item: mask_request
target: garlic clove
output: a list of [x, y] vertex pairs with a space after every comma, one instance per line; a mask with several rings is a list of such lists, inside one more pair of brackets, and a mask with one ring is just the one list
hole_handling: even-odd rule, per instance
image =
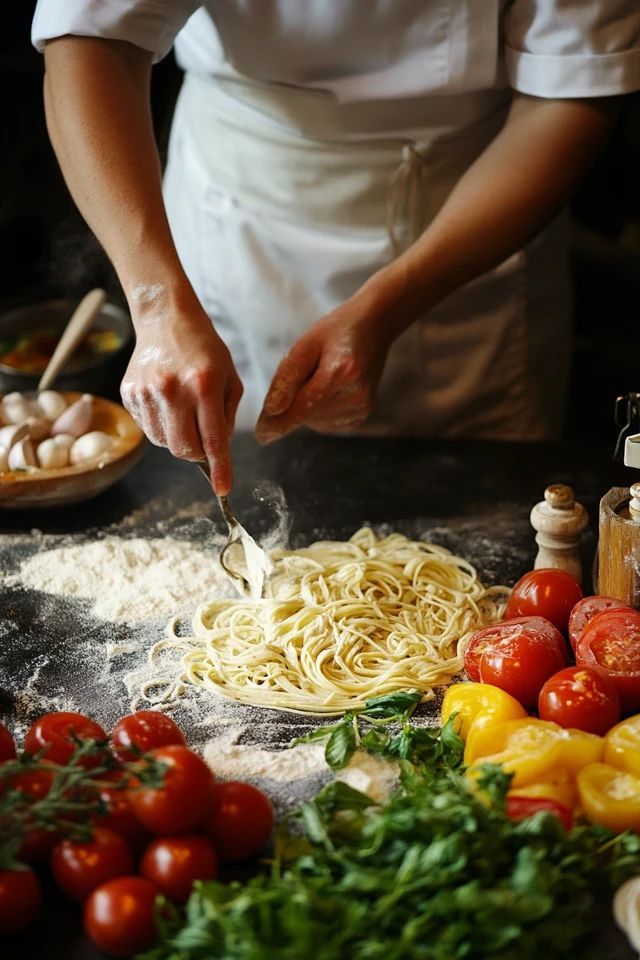
[[71, 434], [63, 433], [61, 434], [57, 434], [55, 438], [58, 444], [64, 447], [68, 452], [76, 441], [78, 439]]
[[[44, 469], [51, 469], [65, 467], [69, 464], [69, 452], [70, 446], [61, 440], [60, 436], [56, 436], [42, 441], [37, 448], [37, 457], [38, 465]], [[74, 442], [76, 438], [72, 438]]]
[[35, 401], [35, 405], [42, 416], [51, 421], [56, 420], [66, 410], [68, 405], [66, 400], [59, 392], [46, 390], [38, 394]]
[[8, 451], [4, 447], [0, 446], [0, 473], [8, 471]]
[[16, 424], [22, 422], [32, 415], [33, 412], [30, 401], [22, 394], [18, 392], [15, 392], [5, 395], [2, 401], [2, 413], [5, 420], [10, 424]]
[[33, 441], [38, 442], [49, 435], [50, 427], [50, 422], [42, 417], [30, 416], [24, 422], [27, 427], [29, 436]]
[[70, 452], [70, 459], [71, 463], [76, 464], [93, 458], [101, 454], [110, 449], [113, 443], [113, 438], [101, 431], [93, 431], [82, 435], [73, 445]]
[[85, 394], [68, 407], [54, 422], [50, 431], [52, 436], [63, 433], [70, 434], [78, 438], [87, 433], [89, 429], [91, 422], [93, 398], [90, 394]]
[[9, 470], [27, 470], [36, 466], [37, 462], [31, 439], [27, 435], [20, 440], [9, 450], [8, 463]]
[[13, 445], [28, 435], [28, 428], [25, 422], [18, 424], [10, 424], [4, 427], [0, 428], [0, 444], [5, 450], [9, 451]]

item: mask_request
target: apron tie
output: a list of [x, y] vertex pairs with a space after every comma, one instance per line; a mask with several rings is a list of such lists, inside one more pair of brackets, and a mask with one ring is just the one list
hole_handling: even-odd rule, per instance
[[411, 143], [402, 146], [402, 161], [392, 175], [387, 210], [387, 229], [395, 258], [399, 255], [402, 249], [402, 244], [398, 237], [398, 223], [405, 207], [409, 226], [409, 244], [415, 241], [421, 232], [420, 215], [418, 199], [418, 186], [424, 170], [424, 159]]

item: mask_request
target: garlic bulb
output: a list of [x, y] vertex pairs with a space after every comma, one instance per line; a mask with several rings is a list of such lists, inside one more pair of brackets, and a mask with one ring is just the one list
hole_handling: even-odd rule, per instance
[[20, 440], [10, 449], [8, 457], [8, 464], [9, 470], [25, 470], [36, 466], [37, 462], [31, 439], [27, 435]]
[[28, 429], [25, 422], [18, 424], [10, 424], [4, 427], [0, 428], [0, 446], [9, 451], [13, 445], [28, 435]]
[[0, 446], [0, 473], [4, 472], [8, 470], [8, 451], [4, 447]]
[[33, 441], [38, 442], [49, 435], [50, 427], [49, 421], [41, 417], [29, 416], [24, 422], [27, 428], [29, 436]]
[[16, 424], [22, 422], [32, 415], [33, 412], [30, 401], [19, 392], [15, 392], [5, 395], [2, 401], [2, 410], [3, 416], [7, 423], [12, 424]]
[[73, 445], [70, 452], [70, 460], [72, 464], [75, 464], [94, 458], [112, 447], [113, 438], [101, 431], [93, 431], [82, 435]]
[[93, 397], [89, 394], [85, 394], [68, 407], [54, 422], [51, 428], [51, 435], [54, 436], [62, 433], [71, 434], [77, 438], [88, 432], [91, 422]]
[[35, 401], [35, 405], [43, 416], [51, 421], [56, 420], [67, 408], [68, 404], [64, 397], [59, 393], [55, 391], [46, 390], [39, 393]]
[[69, 455], [70, 445], [65, 443], [59, 435], [42, 441], [38, 446], [36, 452], [38, 464], [42, 469], [49, 469], [65, 467], [69, 465]]

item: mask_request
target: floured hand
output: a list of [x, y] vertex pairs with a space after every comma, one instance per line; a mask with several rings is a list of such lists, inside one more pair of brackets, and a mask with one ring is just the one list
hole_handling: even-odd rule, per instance
[[214, 488], [221, 496], [229, 492], [232, 472], [229, 448], [237, 408], [243, 389], [226, 346], [214, 330], [209, 319], [197, 302], [187, 310], [170, 307], [165, 301], [161, 287], [140, 296], [138, 304], [132, 304], [137, 335], [136, 345], [121, 386], [122, 402], [153, 444], [168, 447], [176, 457], [189, 460], [208, 460]]

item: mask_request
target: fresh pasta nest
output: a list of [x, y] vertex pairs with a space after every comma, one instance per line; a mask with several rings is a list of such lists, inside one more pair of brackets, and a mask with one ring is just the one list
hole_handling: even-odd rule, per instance
[[275, 570], [266, 586], [267, 597], [259, 600], [222, 599], [202, 604], [195, 613], [192, 637], [178, 637], [173, 621], [169, 627], [169, 638], [157, 644], [151, 658], [170, 647], [182, 651], [182, 672], [172, 690], [184, 689], [185, 682], [203, 686], [230, 698], [250, 704], [308, 714], [336, 714], [362, 706], [370, 697], [402, 689], [417, 689], [426, 701], [434, 696], [434, 687], [445, 683], [462, 668], [461, 655], [470, 633], [500, 619], [508, 591], [503, 587], [484, 588], [471, 564], [437, 545], [413, 541], [396, 533], [379, 540], [370, 528], [361, 529], [345, 542], [318, 542], [301, 551], [272, 551]]

